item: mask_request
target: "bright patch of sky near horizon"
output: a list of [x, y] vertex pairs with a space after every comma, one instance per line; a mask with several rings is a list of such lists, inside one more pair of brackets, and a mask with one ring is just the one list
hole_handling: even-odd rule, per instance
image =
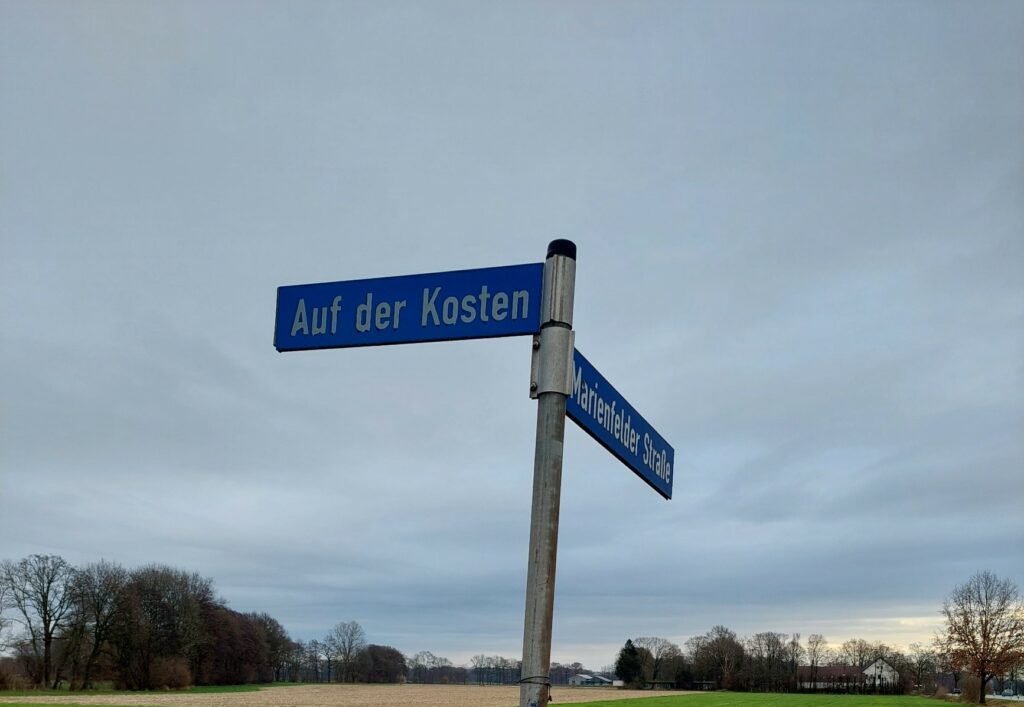
[[661, 635], [680, 641], [722, 622], [742, 634], [771, 629], [908, 643], [929, 638], [943, 595], [980, 568], [1024, 582], [1024, 9], [1018, 2], [369, 3], [5, 2], [0, 14], [0, 558], [55, 552], [74, 562], [168, 563], [211, 576], [234, 609], [272, 612], [296, 637], [318, 637], [339, 620], [360, 620], [373, 641], [465, 660], [477, 652], [517, 655], [520, 649], [535, 407], [526, 396], [530, 342], [516, 339], [278, 355], [271, 345], [276, 286], [539, 261], [553, 237], [578, 243], [577, 345], [676, 448], [675, 499], [665, 503], [575, 427], [567, 432], [553, 658], [601, 667], [628, 636]]

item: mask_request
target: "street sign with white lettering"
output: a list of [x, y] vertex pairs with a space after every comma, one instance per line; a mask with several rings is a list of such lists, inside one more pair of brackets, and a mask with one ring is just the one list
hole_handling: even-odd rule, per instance
[[572, 391], [566, 402], [566, 414], [571, 419], [666, 499], [672, 498], [674, 450], [635, 409], [618, 392], [579, 351], [573, 349]]
[[274, 345], [280, 352], [328, 348], [337, 348], [534, 334], [540, 330], [540, 308], [544, 264], [539, 263], [502, 267], [278, 287]]
[[674, 450], [573, 346], [573, 317], [577, 251], [575, 243], [561, 238], [549, 243], [545, 263], [372, 279], [278, 287], [274, 345], [280, 352], [534, 334], [529, 395], [538, 400], [522, 667], [519, 707], [547, 707], [550, 700], [549, 674], [561, 484], [566, 415], [668, 500], [672, 497]]

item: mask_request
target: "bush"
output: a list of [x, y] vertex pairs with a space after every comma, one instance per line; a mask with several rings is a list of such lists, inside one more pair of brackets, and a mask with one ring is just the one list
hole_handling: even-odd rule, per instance
[[961, 682], [962, 690], [961, 701], [973, 704], [978, 704], [981, 694], [981, 684], [979, 679], [975, 676], [970, 676], [964, 678]]
[[156, 659], [150, 667], [150, 683], [153, 689], [182, 689], [192, 685], [192, 677], [186, 659], [179, 657]]
[[19, 672], [15, 661], [8, 658], [0, 658], [0, 690], [26, 690], [31, 688], [30, 682]]
[[945, 700], [949, 694], [949, 690], [944, 686], [940, 685], [932, 696], [937, 699]]

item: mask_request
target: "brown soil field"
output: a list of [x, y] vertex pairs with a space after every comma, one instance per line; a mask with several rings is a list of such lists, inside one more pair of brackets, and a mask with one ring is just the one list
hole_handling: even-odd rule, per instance
[[[90, 696], [77, 693], [64, 696], [17, 697], [0, 697], [0, 704], [9, 703], [124, 705], [155, 707], [518, 707], [518, 686], [425, 685], [300, 685], [267, 688], [254, 692], [197, 694], [181, 693], [126, 693], [115, 695]], [[647, 691], [600, 688], [575, 688], [556, 686], [552, 689], [553, 705], [628, 698], [651, 697], [657, 694]]]

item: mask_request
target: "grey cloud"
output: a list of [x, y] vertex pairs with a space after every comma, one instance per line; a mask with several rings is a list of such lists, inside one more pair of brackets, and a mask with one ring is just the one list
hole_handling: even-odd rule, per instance
[[74, 561], [168, 562], [212, 576], [233, 607], [270, 611], [299, 637], [316, 637], [340, 619], [359, 619], [376, 641], [452, 655], [519, 650], [535, 409], [527, 397], [529, 341], [504, 340], [281, 355], [271, 348], [274, 290], [279, 285], [537, 261], [551, 237], [578, 242], [577, 345], [677, 449], [675, 500], [665, 503], [572, 425], [567, 432], [554, 656], [600, 668], [628, 635], [665, 634], [677, 641], [721, 621], [740, 631], [792, 630], [910, 642], [931, 628], [899, 618], [932, 616], [943, 594], [976, 569], [991, 568], [1019, 581], [1024, 413], [1023, 201], [1024, 17], [1018, 4], [754, 3], [672, 6], [644, 2], [630, 5], [322, 6], [125, 4], [5, 5], [0, 9], [0, 303], [0, 557], [55, 551]]

